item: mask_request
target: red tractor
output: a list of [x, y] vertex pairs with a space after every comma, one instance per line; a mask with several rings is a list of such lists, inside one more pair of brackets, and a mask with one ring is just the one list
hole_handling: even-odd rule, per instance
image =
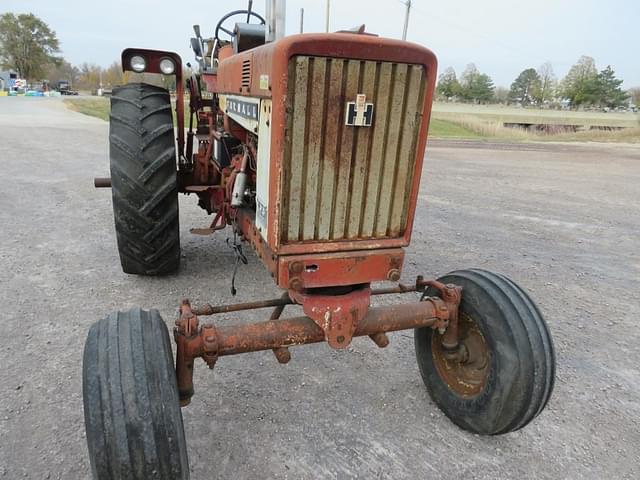
[[[250, 244], [284, 294], [279, 298], [242, 304], [193, 306], [183, 299], [173, 333], [176, 345], [175, 369], [167, 327], [156, 310], [135, 309], [112, 314], [91, 326], [84, 351], [83, 370], [84, 413], [91, 464], [94, 478], [188, 478], [189, 472], [181, 410], [192, 399], [194, 362], [200, 357], [211, 369], [222, 356], [272, 349], [277, 362], [288, 363], [291, 347], [320, 341], [342, 350], [356, 337], [367, 337], [381, 348], [389, 343], [387, 332], [414, 328], [417, 361], [425, 384], [436, 405], [459, 427], [482, 435], [504, 434], [524, 427], [543, 410], [553, 390], [555, 361], [552, 340], [542, 315], [525, 291], [503, 276], [481, 270], [458, 270], [438, 279], [400, 283], [405, 247], [410, 245], [437, 71], [436, 56], [423, 46], [364, 33], [364, 28], [346, 32], [284, 36], [282, 2], [269, 0], [266, 20], [250, 9], [224, 15], [211, 38], [203, 39], [196, 25], [192, 46], [200, 68], [185, 82], [181, 57], [171, 52], [127, 48], [122, 55], [123, 70], [176, 76], [176, 124], [169, 91], [142, 83], [127, 84], [113, 91], [110, 120], [110, 179], [96, 179], [97, 186], [111, 186], [118, 247], [123, 270], [129, 274], [160, 275], [178, 270], [180, 259], [178, 193], [192, 194], [213, 219], [208, 228], [195, 230], [200, 235], [230, 227], [238, 263], [246, 262], [240, 241]], [[218, 325], [201, 321], [204, 316], [267, 307], [274, 308], [269, 320], [246, 325]], [[419, 294], [411, 303], [374, 306], [371, 300], [381, 294]], [[300, 304], [305, 316], [280, 319], [285, 305]], [[376, 282], [394, 282], [393, 286], [371, 286]]]

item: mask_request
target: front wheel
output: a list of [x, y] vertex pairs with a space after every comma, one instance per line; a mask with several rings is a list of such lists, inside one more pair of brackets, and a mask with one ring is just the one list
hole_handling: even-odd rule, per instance
[[[555, 354], [549, 330], [540, 312], [528, 295], [514, 283], [505, 277], [482, 270], [464, 270], [451, 273], [439, 279], [443, 284], [451, 283], [462, 287], [462, 297], [459, 309], [459, 341], [465, 354], [453, 359], [445, 355], [442, 346], [442, 335], [430, 328], [416, 329], [414, 335], [417, 360], [423, 380], [432, 399], [451, 420], [462, 428], [478, 434], [491, 435], [508, 433], [524, 427], [544, 409], [552, 393], [555, 373]], [[438, 292], [430, 290], [426, 294], [434, 296]]]
[[188, 480], [189, 472], [185, 438], [169, 337], [167, 328], [156, 310], [146, 311], [136, 308], [129, 311], [114, 313], [91, 326], [85, 346], [83, 360], [83, 395], [86, 435], [93, 477], [97, 480], [127, 479], [134, 480], [159, 479]]

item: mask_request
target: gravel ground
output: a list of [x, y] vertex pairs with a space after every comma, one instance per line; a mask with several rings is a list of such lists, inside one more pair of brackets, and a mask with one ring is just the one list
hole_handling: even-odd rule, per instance
[[[212, 375], [201, 362], [196, 370], [196, 395], [191, 406], [183, 410], [193, 478], [389, 479], [412, 478], [592, 478], [640, 478], [640, 345], [637, 323], [640, 311], [640, 147], [571, 145], [515, 146], [433, 142], [428, 155], [412, 245], [408, 252], [403, 279], [409, 282], [418, 272], [432, 277], [457, 268], [477, 266], [507, 274], [531, 292], [546, 316], [555, 339], [558, 365], [556, 389], [546, 411], [524, 430], [501, 437], [483, 438], [459, 430], [432, 404], [418, 375], [411, 331], [391, 334], [391, 346], [381, 351], [366, 339], [357, 339], [347, 351], [335, 352], [323, 344], [294, 349], [292, 362], [280, 367], [269, 352], [222, 358]], [[179, 275], [165, 278], [137, 278], [121, 273], [116, 251], [109, 190], [93, 190], [91, 178], [107, 174], [107, 123], [65, 110], [59, 99], [0, 98], [0, 300], [5, 306], [0, 316], [0, 478], [80, 479], [89, 477], [84, 435], [81, 390], [81, 356], [88, 325], [111, 311], [138, 305], [158, 308], [168, 324], [173, 322], [180, 297], [188, 296], [195, 302], [232, 302], [229, 289], [233, 257], [222, 232], [211, 239], [189, 235], [188, 228], [208, 224], [192, 198], [181, 198], [183, 265]], [[239, 301], [272, 297], [280, 294], [253, 253], [249, 265], [238, 271]], [[266, 311], [243, 314], [243, 321], [265, 318]]]

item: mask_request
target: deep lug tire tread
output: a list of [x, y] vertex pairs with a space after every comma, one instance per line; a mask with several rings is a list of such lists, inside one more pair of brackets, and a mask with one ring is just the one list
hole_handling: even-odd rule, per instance
[[[453, 272], [441, 278], [441, 282], [458, 284], [463, 287], [461, 310], [475, 313], [471, 316], [478, 322], [491, 351], [491, 368], [485, 389], [475, 397], [467, 398], [460, 397], [445, 384], [437, 372], [433, 363], [431, 348], [432, 329], [417, 329], [415, 333], [416, 353], [423, 380], [432, 399], [452, 421], [462, 428], [480, 434], [497, 435], [517, 430], [525, 426], [544, 409], [553, 391], [555, 370], [555, 357], [553, 343], [545, 321], [536, 305], [522, 289], [505, 277], [480, 269]], [[435, 296], [435, 290], [428, 293]]]
[[169, 93], [165, 89], [147, 84], [135, 83], [116, 88], [111, 99], [110, 128], [110, 156], [114, 217], [119, 254], [123, 270], [127, 273], [142, 275], [161, 275], [171, 273], [178, 269], [180, 261], [178, 194], [176, 167], [176, 151]]
[[117, 312], [95, 323], [89, 331], [83, 357], [83, 395], [86, 433], [93, 477], [97, 479], [188, 479], [189, 473], [185, 438], [168, 332], [157, 310], [146, 311], [135, 308], [127, 312]]

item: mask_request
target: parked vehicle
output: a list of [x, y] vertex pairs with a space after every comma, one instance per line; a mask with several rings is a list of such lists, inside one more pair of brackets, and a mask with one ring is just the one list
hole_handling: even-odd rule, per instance
[[61, 80], [59, 81], [58, 81], [56, 90], [62, 95], [64, 95], [75, 96], [79, 94], [78, 92], [71, 89], [69, 81], [65, 80]]

